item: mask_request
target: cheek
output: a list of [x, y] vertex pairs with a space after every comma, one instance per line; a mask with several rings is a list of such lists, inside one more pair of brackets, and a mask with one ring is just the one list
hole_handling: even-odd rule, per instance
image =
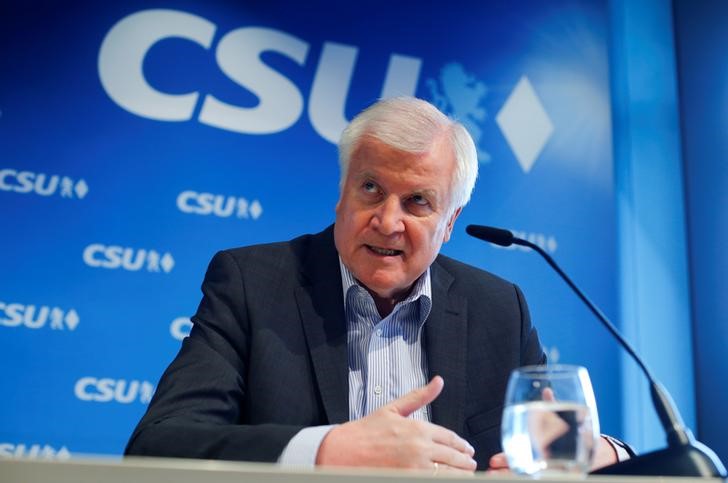
[[434, 229], [419, 226], [417, 227], [411, 227], [408, 231], [409, 242], [413, 250], [416, 257], [427, 256], [428, 253], [436, 243], [436, 237], [438, 236]]
[[347, 226], [353, 233], [358, 234], [362, 232], [368, 226], [371, 219], [371, 216], [367, 210], [359, 209], [361, 210], [353, 210], [348, 212], [344, 214], [344, 219]]
[[358, 244], [358, 240], [365, 231], [368, 224], [368, 218], [359, 212], [343, 212], [338, 213], [336, 222], [337, 228], [337, 243], [351, 250], [355, 248]]
[[438, 224], [435, 226], [430, 226], [425, 229], [421, 229], [418, 233], [416, 238], [412, 238], [413, 245], [417, 247], [418, 254], [426, 258], [433, 258], [438, 254], [439, 250], [442, 245], [447, 232], [445, 224]]

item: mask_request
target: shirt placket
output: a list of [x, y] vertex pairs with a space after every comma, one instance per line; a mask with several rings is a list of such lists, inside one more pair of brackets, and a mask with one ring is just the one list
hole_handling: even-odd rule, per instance
[[372, 329], [369, 338], [369, 342], [367, 350], [367, 368], [366, 395], [367, 405], [366, 403], [365, 415], [375, 411], [385, 404], [386, 391], [389, 385], [388, 381], [387, 360], [386, 318], [378, 323], [372, 323]]

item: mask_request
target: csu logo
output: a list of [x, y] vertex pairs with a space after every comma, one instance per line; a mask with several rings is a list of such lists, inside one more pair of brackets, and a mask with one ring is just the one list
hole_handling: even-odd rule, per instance
[[[305, 104], [311, 125], [322, 138], [336, 144], [348, 121], [345, 116], [345, 109], [359, 50], [357, 46], [324, 41], [306, 103], [300, 87], [279, 71], [264, 62], [263, 58], [273, 53], [302, 67], [307, 64], [311, 43], [281, 30], [252, 26], [241, 27], [219, 35], [216, 25], [205, 18], [179, 10], [153, 9], [137, 12], [122, 18], [108, 31], [99, 49], [98, 68], [100, 81], [108, 96], [124, 110], [145, 118], [169, 122], [190, 120], [197, 113], [197, 120], [202, 124], [234, 132], [257, 135], [277, 133], [288, 129], [301, 118]], [[223, 100], [212, 93], [204, 95], [200, 92], [205, 86], [197, 86], [184, 93], [164, 92], [148, 83], [144, 74], [145, 62], [153, 62], [147, 53], [159, 42], [171, 38], [193, 43], [213, 55], [219, 69], [228, 79], [256, 97], [259, 102], [253, 107], [243, 107]], [[524, 173], [529, 173], [555, 131], [555, 126], [530, 80], [523, 75], [495, 116], [495, 121]], [[489, 87], [457, 61], [443, 65], [438, 76], [424, 80], [434, 104], [444, 112], [461, 121], [474, 137], [480, 162], [488, 162], [491, 156], [482, 144], [486, 122], [491, 116], [485, 108]], [[415, 94], [419, 81], [422, 59], [393, 53], [389, 57], [379, 98]]]
[[46, 444], [45, 445], [37, 444], [28, 445], [21, 443], [0, 443], [0, 458], [17, 458], [40, 459], [65, 460], [70, 459], [71, 455], [65, 445], [58, 449]]
[[[300, 66], [305, 66], [311, 45], [303, 39], [279, 30], [252, 26], [238, 28], [226, 33], [216, 42], [217, 26], [203, 17], [181, 11], [166, 9], [153, 9], [136, 12], [120, 20], [108, 32], [99, 50], [98, 68], [101, 84], [110, 98], [122, 108], [141, 117], [163, 121], [188, 121], [197, 111], [199, 123], [230, 131], [247, 134], [269, 134], [286, 130], [301, 117], [304, 107], [304, 99], [299, 87], [281, 73], [263, 62], [261, 55], [272, 52], [287, 58]], [[233, 82], [255, 95], [259, 102], [255, 107], [240, 107], [207, 93], [202, 99], [199, 91], [174, 94], [161, 91], [149, 84], [144, 76], [144, 64], [148, 53], [156, 43], [168, 38], [177, 38], [192, 42], [208, 51], [215, 42], [214, 57], [220, 70]], [[329, 142], [336, 143], [347, 122], [344, 109], [359, 49], [354, 46], [331, 42], [324, 42], [308, 100], [308, 116], [316, 132]], [[415, 94], [422, 61], [417, 58], [392, 53], [389, 60], [380, 97]]]
[[203, 215], [208, 215], [213, 214], [219, 217], [225, 218], [234, 215], [238, 218], [250, 219], [257, 220], [261, 215], [263, 210], [259, 201], [255, 200], [250, 204], [246, 198], [238, 198], [231, 196], [218, 195], [207, 193], [198, 193], [194, 191], [182, 191], [177, 198], [177, 207], [181, 212]]
[[89, 267], [115, 269], [121, 268], [130, 271], [137, 271], [144, 269], [150, 272], [158, 272], [162, 271], [168, 274], [173, 268], [175, 263], [171, 254], [167, 252], [162, 254], [156, 250], [152, 250], [128, 248], [114, 245], [108, 246], [101, 244], [91, 244], [84, 249], [83, 256], [83, 260]]
[[24, 326], [31, 329], [39, 329], [47, 325], [53, 330], [62, 330], [67, 329], [73, 331], [78, 326], [80, 319], [74, 308], [67, 311], [57, 307], [27, 305], [16, 303], [5, 303], [0, 300], [0, 326], [13, 327]]
[[29, 171], [19, 171], [12, 169], [2, 169], [0, 172], [0, 190], [26, 194], [33, 193], [43, 196], [51, 196], [58, 193], [62, 198], [77, 198], [81, 199], [85, 197], [89, 190], [88, 186], [83, 179], [76, 181], [67, 176], [54, 175], [50, 176], [42, 173], [36, 173]]
[[143, 404], [147, 404], [151, 399], [155, 390], [154, 385], [147, 381], [145, 381], [104, 378], [86, 377], [82, 377], [75, 383], [74, 392], [77, 398], [83, 401], [107, 403], [114, 401], [120, 403], [128, 404], [137, 401]]

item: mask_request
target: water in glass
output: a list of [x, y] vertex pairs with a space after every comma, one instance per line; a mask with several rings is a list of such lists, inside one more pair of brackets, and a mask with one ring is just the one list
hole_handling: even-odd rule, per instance
[[552, 475], [564, 476], [569, 474], [584, 475], [589, 469], [599, 432], [598, 418], [592, 389], [585, 369], [575, 366], [553, 366], [551, 367], [525, 368], [514, 372], [510, 379], [502, 425], [502, 444], [511, 468], [515, 473], [540, 477]]

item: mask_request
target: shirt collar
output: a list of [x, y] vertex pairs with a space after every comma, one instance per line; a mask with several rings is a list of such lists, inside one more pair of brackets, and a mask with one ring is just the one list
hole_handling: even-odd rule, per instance
[[[416, 280], [412, 289], [407, 297], [395, 305], [395, 311], [400, 307], [423, 298], [424, 306], [426, 308], [422, 322], [426, 319], [430, 309], [432, 300], [431, 289], [431, 282], [430, 267]], [[362, 290], [367, 291], [355, 278], [351, 271], [345, 265], [339, 255], [339, 260], [341, 272], [343, 294], [345, 306], [348, 304], [348, 295], [351, 290], [356, 290], [357, 287]]]

